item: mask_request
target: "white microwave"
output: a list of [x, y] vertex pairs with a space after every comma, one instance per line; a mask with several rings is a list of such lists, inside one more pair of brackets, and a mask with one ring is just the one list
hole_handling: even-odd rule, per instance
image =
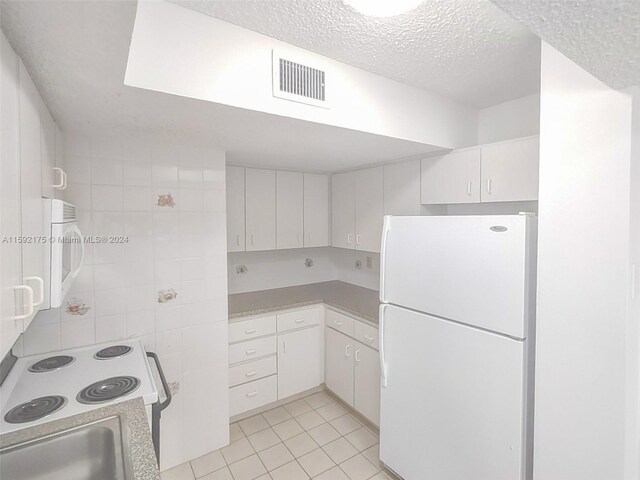
[[77, 223], [76, 207], [69, 203], [56, 199], [45, 199], [45, 207], [47, 224], [46, 228], [50, 235], [45, 265], [48, 269], [49, 273], [45, 282], [45, 303], [44, 308], [56, 308], [61, 306], [74, 280], [81, 269], [84, 257], [84, 239]]

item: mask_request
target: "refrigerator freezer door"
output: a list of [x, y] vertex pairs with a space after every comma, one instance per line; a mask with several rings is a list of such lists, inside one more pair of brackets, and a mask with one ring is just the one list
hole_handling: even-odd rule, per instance
[[380, 459], [390, 468], [406, 480], [517, 480], [525, 478], [523, 472], [524, 410], [524, 342], [505, 337], [393, 306], [384, 306], [382, 338], [387, 383], [381, 389]]
[[519, 338], [526, 338], [528, 313], [533, 301], [530, 267], [535, 267], [532, 244], [535, 238], [532, 234], [536, 220], [525, 215], [496, 216], [385, 217], [381, 263], [381, 301], [453, 320]]

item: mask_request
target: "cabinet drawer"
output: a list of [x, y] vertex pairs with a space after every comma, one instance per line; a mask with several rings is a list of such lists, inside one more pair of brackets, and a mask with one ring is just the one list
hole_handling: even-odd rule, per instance
[[316, 325], [320, 323], [320, 307], [313, 308], [278, 314], [277, 317], [277, 331], [282, 332], [302, 327]]
[[378, 351], [379, 345], [379, 332], [377, 328], [371, 326], [361, 322], [355, 320], [355, 325], [354, 329], [355, 333], [354, 338], [361, 343], [370, 347]]
[[230, 323], [228, 332], [229, 338], [229, 343], [233, 343], [271, 334], [276, 333], [276, 315], [256, 318], [249, 320]]
[[229, 346], [229, 363], [234, 364], [240, 362], [254, 359], [276, 353], [276, 336], [272, 336], [235, 344]]
[[229, 376], [230, 388], [251, 381], [257, 380], [277, 373], [277, 361], [276, 356], [272, 356], [254, 361], [243, 363], [229, 368]]
[[347, 335], [353, 337], [354, 333], [354, 319], [345, 315], [341, 314], [330, 309], [326, 309], [325, 319], [326, 325]]
[[273, 375], [268, 377], [230, 388], [229, 391], [229, 406], [230, 416], [232, 416], [257, 408], [277, 400], [277, 375]]

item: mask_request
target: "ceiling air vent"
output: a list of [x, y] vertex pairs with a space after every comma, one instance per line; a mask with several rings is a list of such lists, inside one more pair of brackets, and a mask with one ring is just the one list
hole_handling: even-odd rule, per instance
[[276, 97], [310, 105], [328, 108], [326, 89], [326, 72], [322, 69], [295, 61], [290, 58], [286, 58], [273, 51], [273, 95]]

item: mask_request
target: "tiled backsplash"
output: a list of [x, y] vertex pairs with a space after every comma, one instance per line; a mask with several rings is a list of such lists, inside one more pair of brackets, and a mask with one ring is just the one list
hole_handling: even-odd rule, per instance
[[62, 307], [39, 313], [17, 346], [25, 355], [132, 337], [142, 337], [147, 349], [157, 351], [169, 380], [180, 391], [162, 417], [162, 461], [165, 468], [199, 456], [226, 444], [228, 432], [227, 305], [225, 154], [221, 150], [177, 145], [151, 139], [104, 139], [77, 135], [68, 137], [65, 161], [69, 184], [64, 198], [78, 207], [80, 231], [94, 242], [97, 236], [108, 236], [106, 243], [87, 243], [84, 265]]

